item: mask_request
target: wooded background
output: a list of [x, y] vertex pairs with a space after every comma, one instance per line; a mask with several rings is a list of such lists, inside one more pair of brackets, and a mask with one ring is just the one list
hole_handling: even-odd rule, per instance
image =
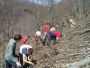
[[[31, 2], [28, 0], [0, 0], [0, 46], [3, 46], [0, 52], [1, 52], [1, 55], [2, 53], [4, 57], [4, 52], [3, 52], [5, 48], [5, 46], [8, 40], [14, 36], [15, 34], [20, 33], [23, 37], [28, 35], [32, 38], [35, 33], [38, 29], [41, 31], [42, 31], [44, 25], [48, 22], [54, 25], [56, 25], [58, 23], [66, 22], [64, 23], [67, 25], [66, 17], [71, 18], [73, 18], [74, 19], [76, 23], [76, 28], [74, 28], [78, 30], [78, 31], [84, 27], [87, 27], [89, 25], [90, 17], [90, 0], [61, 0], [60, 2], [56, 3], [55, 4], [55, 0], [40, 0], [42, 3], [43, 4], [39, 4], [39, 0], [36, 1], [38, 2], [36, 3], [34, 3], [34, 0], [31, 1], [33, 2]], [[64, 33], [63, 30], [63, 29], [58, 30], [61, 32], [62, 31], [63, 33], [61, 34], [65, 34], [70, 32], [70, 30], [65, 30], [68, 31]], [[81, 34], [87, 31], [82, 31], [84, 32], [80, 32]], [[71, 35], [70, 38], [68, 39], [71, 39]], [[2, 63], [5, 61], [1, 62], [3, 61], [0, 62]]]
[[[88, 0], [62, 0], [58, 3], [55, 3], [55, 0], [42, 0], [41, 2], [46, 5], [42, 5], [38, 4], [38, 1], [40, 0], [37, 0], [37, 3], [34, 3], [27, 0], [23, 1], [24, 0], [0, 0], [0, 19], [1, 23], [0, 23], [2, 26], [0, 27], [4, 29], [5, 30], [1, 32], [5, 32], [5, 34], [7, 34], [8, 37], [13, 37], [13, 34], [20, 32], [21, 34], [26, 35], [28, 34], [31, 35], [31, 31], [33, 33], [32, 31], [34, 27], [35, 28], [41, 29], [39, 28], [47, 22], [53, 23], [56, 24], [54, 23], [59, 23], [63, 21], [65, 21], [66, 17], [66, 16], [73, 17], [78, 21], [78, 20], [82, 20], [87, 18], [89, 21], [90, 13], [90, 6], [89, 8], [90, 4], [90, 1]], [[35, 0], [31, 0], [33, 1]], [[5, 31], [6, 29], [6, 32]]]

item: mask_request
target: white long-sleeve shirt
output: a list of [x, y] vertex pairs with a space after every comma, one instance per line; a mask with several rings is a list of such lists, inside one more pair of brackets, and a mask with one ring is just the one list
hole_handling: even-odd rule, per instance
[[25, 48], [32, 48], [32, 46], [30, 45], [25, 44], [21, 46], [20, 47], [20, 52], [22, 55], [22, 49]]

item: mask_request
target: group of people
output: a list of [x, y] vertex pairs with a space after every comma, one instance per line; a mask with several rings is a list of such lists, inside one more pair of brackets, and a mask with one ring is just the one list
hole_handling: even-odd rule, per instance
[[[6, 68], [12, 68], [12, 66], [16, 68], [28, 68], [29, 66], [33, 66], [36, 62], [37, 61], [33, 62], [34, 60], [31, 59], [31, 56], [33, 52], [33, 50], [32, 46], [28, 45], [27, 43], [30, 36], [28, 36], [22, 39], [22, 36], [20, 34], [16, 34], [13, 39], [10, 39], [7, 45], [6, 49], [5, 58], [4, 57], [6, 64]], [[39, 31], [36, 32], [34, 36], [34, 41], [36, 44], [39, 39], [43, 44], [44, 45], [50, 45], [51, 41], [54, 41], [55, 44], [57, 42], [55, 41], [61, 37], [61, 34], [57, 31], [56, 31], [54, 26], [50, 26], [50, 25], [48, 22], [44, 27], [43, 29], [44, 33], [44, 39], [41, 38], [41, 32]], [[21, 42], [19, 53], [18, 56], [15, 52], [16, 48], [16, 44], [17, 42]], [[48, 40], [47, 42], [45, 41]]]
[[49, 23], [48, 23], [43, 27], [43, 31], [44, 35], [42, 39], [41, 36], [41, 31], [36, 31], [36, 33], [33, 38], [35, 43], [38, 43], [36, 42], [40, 41], [44, 44], [42, 45], [50, 45], [52, 40], [55, 44], [57, 39], [58, 40], [61, 36], [61, 34], [57, 31], [56, 30], [54, 26]]
[[[29, 36], [22, 39], [22, 36], [20, 34], [16, 34], [13, 39], [10, 39], [7, 45], [6, 50], [5, 59], [4, 57], [6, 64], [6, 68], [12, 68], [12, 66], [16, 68], [28, 68], [29, 66], [33, 66], [34, 64], [34, 63], [31, 58], [32, 52], [33, 54], [33, 50], [32, 46], [26, 44], [28, 40]], [[16, 44], [18, 41], [19, 43], [21, 39], [22, 40], [21, 43], [20, 50], [18, 56], [15, 52], [16, 48]]]

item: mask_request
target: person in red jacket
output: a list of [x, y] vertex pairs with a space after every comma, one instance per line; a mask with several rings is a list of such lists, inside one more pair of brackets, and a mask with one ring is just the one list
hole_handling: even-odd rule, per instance
[[33, 40], [36, 44], [36, 33], [33, 37]]
[[50, 37], [50, 44], [53, 39], [54, 45], [56, 43], [56, 39], [57, 41], [61, 36], [62, 35], [58, 32], [56, 31], [51, 32], [49, 33]]
[[52, 33], [55, 35], [57, 40], [61, 37], [61, 34], [59, 32], [55, 31]]
[[45, 38], [49, 31], [49, 23], [47, 23], [44, 27], [43, 32], [44, 30], [44, 38]]
[[21, 45], [27, 44], [25, 43], [28, 42], [28, 38], [30, 38], [30, 36], [26, 36], [28, 37], [24, 37], [21, 42]]

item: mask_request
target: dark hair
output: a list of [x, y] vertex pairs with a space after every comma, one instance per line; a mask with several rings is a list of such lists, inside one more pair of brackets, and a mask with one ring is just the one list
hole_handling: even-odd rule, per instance
[[30, 38], [30, 36], [26, 36], [29, 38]]
[[22, 36], [19, 34], [17, 34], [14, 36], [14, 40], [17, 41], [18, 39], [18, 41], [22, 39]]
[[47, 22], [46, 24], [48, 25], [50, 23]]
[[28, 49], [28, 54], [31, 55], [32, 55], [33, 51], [33, 49], [31, 48]]

